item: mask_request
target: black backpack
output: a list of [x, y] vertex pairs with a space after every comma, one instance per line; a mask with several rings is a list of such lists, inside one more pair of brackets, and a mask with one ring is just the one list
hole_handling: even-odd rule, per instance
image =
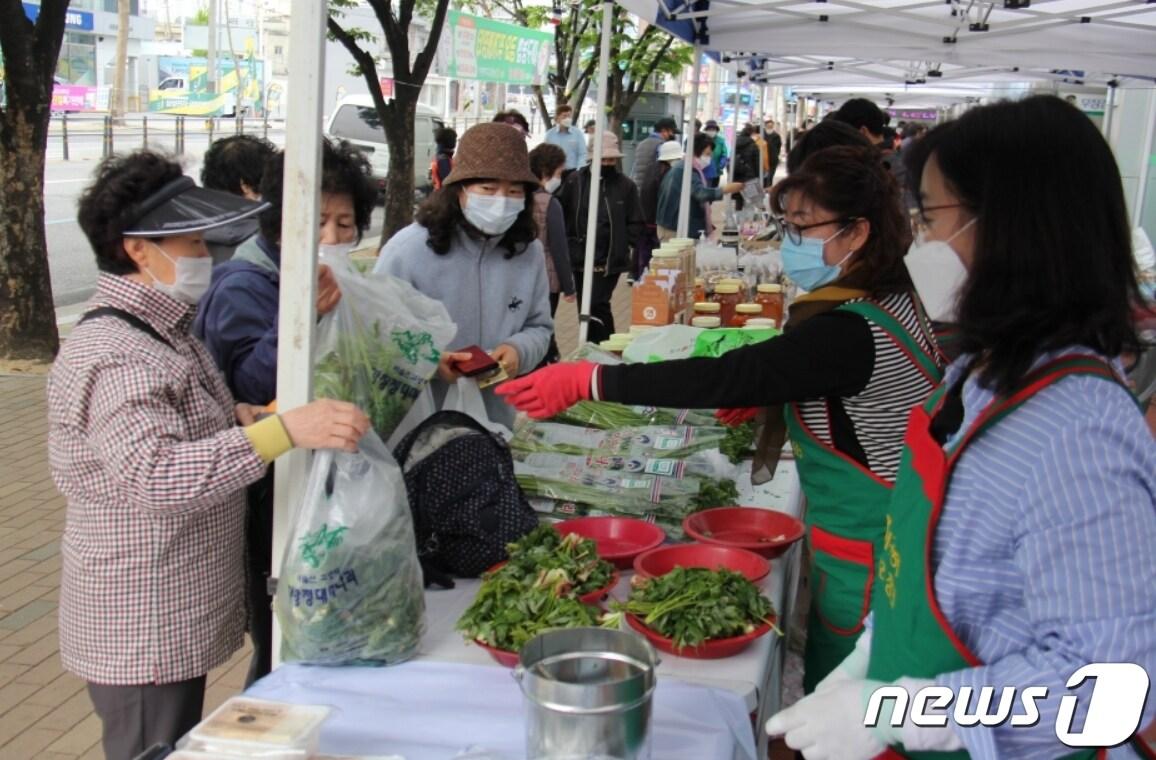
[[403, 472], [414, 522], [418, 554], [427, 585], [453, 585], [447, 576], [475, 577], [507, 558], [506, 545], [535, 529], [539, 520], [516, 481], [512, 456], [506, 443], [463, 412], [441, 410], [422, 422], [401, 441], [394, 454]]

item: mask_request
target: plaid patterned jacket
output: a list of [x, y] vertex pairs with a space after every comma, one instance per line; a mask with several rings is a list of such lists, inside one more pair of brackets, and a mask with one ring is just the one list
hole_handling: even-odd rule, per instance
[[63, 667], [87, 681], [114, 685], [169, 683], [196, 677], [225, 662], [241, 645], [245, 625], [243, 561], [245, 486], [260, 478], [266, 467], [233, 417], [233, 399], [207, 352], [188, 332], [194, 309], [154, 289], [120, 276], [102, 275], [92, 305], [115, 307], [130, 312], [154, 328], [171, 346], [118, 318], [105, 316], [80, 324], [65, 344], [48, 380], [49, 454], [54, 481], [68, 502], [63, 540], [59, 627]]

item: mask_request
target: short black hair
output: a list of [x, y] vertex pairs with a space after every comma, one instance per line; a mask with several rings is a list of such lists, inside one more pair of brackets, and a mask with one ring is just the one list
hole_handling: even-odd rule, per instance
[[847, 101], [833, 114], [832, 118], [850, 125], [856, 129], [865, 128], [873, 135], [881, 135], [889, 120], [889, 116], [882, 111], [874, 102], [864, 98], [856, 98]]
[[243, 195], [242, 182], [252, 190], [257, 191], [260, 186], [267, 160], [279, 150], [269, 141], [256, 136], [243, 134], [224, 137], [213, 142], [205, 154], [201, 174], [201, 182], [204, 187], [227, 192], [237, 195]]
[[436, 145], [440, 150], [451, 152], [455, 150], [458, 137], [457, 131], [449, 127], [441, 127], [435, 132], [434, 139]]
[[103, 160], [97, 167], [92, 182], [83, 192], [78, 201], [77, 219], [95, 254], [98, 270], [112, 274], [123, 275], [137, 273], [139, 269], [126, 252], [123, 245], [124, 232], [135, 220], [137, 205], [169, 183], [183, 176], [182, 165], [168, 156], [148, 149], [122, 155], [113, 155]]
[[656, 122], [654, 128], [654, 132], [659, 132], [663, 130], [667, 130], [677, 134], [679, 130], [676, 121], [671, 117], [663, 117]]
[[[322, 169], [319, 188], [323, 193], [348, 195], [352, 198], [359, 240], [368, 228], [377, 197], [377, 187], [372, 177], [370, 164], [365, 156], [358, 148], [347, 141], [322, 139]], [[260, 214], [259, 223], [261, 235], [269, 242], [280, 245], [283, 192], [284, 154], [279, 152], [269, 159], [261, 185], [262, 199], [271, 204], [270, 208]]]
[[531, 172], [540, 179], [552, 176], [558, 168], [566, 164], [566, 156], [564, 150], [558, 146], [548, 143], [541, 143], [528, 153]]
[[515, 109], [509, 109], [496, 113], [492, 120], [493, 122], [504, 123], [512, 126], [516, 125], [521, 127], [524, 133], [528, 135], [530, 131], [530, 126], [525, 116], [519, 111]]
[[873, 147], [870, 141], [855, 128], [846, 123], [831, 119], [826, 119], [805, 132], [797, 138], [787, 158], [787, 174], [795, 173], [809, 157], [818, 151], [837, 146], [866, 147]]
[[1043, 95], [973, 108], [957, 120], [934, 128], [911, 148], [907, 160], [909, 182], [918, 198], [925, 166], [934, 160], [951, 191], [975, 218], [975, 251], [958, 307], [959, 344], [962, 351], [982, 357], [980, 380], [998, 393], [1009, 393], [1042, 353], [1079, 345], [1111, 358], [1140, 349], [1131, 309], [1142, 303], [1132, 251], [1130, 223], [1118, 165], [1108, 144], [1096, 126], [1076, 107], [1055, 96]]
[[694, 157], [700, 157], [707, 148], [713, 149], [715, 143], [715, 139], [704, 132], [700, 132], [695, 135], [693, 146], [693, 153]]

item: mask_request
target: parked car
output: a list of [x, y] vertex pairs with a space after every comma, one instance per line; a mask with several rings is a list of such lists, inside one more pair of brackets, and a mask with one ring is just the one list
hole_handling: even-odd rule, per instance
[[[342, 98], [328, 120], [324, 133], [330, 137], [349, 141], [365, 152], [370, 162], [374, 178], [383, 194], [389, 169], [389, 150], [384, 129], [370, 95], [354, 95]], [[433, 108], [419, 104], [415, 122], [414, 169], [415, 188], [422, 196], [432, 191], [428, 168], [436, 150], [434, 133], [445, 125]]]

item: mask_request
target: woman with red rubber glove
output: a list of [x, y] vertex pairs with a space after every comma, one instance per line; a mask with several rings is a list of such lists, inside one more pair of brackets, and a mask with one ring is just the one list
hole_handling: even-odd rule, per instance
[[905, 423], [911, 409], [928, 396], [939, 380], [943, 363], [903, 262], [910, 239], [908, 222], [899, 211], [898, 187], [873, 147], [851, 146], [820, 150], [772, 191], [772, 203], [780, 217], [785, 273], [810, 293], [795, 301], [783, 336], [711, 359], [703, 358], [642, 365], [601, 366], [586, 362], [557, 364], [498, 388], [509, 403], [537, 419], [548, 419], [583, 399], [680, 408], [722, 408], [729, 421], [742, 421], [752, 407], [767, 407], [768, 428], [785, 427], [790, 434], [808, 507], [806, 517], [810, 547], [812, 604], [807, 641], [805, 687], [808, 692], [854, 649], [870, 599], [875, 545], [883, 536], [883, 517], [899, 465]]

